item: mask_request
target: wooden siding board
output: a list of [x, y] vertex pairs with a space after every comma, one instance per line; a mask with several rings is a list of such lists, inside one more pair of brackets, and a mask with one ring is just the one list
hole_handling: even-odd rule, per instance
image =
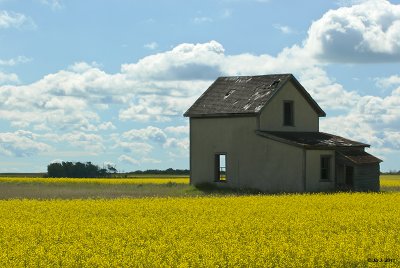
[[366, 165], [356, 165], [355, 167], [354, 178], [354, 189], [357, 191], [379, 191], [380, 189], [379, 172], [379, 164], [370, 164]]

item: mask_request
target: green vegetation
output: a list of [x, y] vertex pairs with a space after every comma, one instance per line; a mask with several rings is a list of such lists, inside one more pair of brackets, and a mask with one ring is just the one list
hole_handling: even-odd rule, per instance
[[48, 165], [47, 169], [47, 173], [46, 177], [57, 178], [66, 178], [64, 177], [73, 178], [91, 178], [104, 177], [108, 177], [112, 174], [114, 174], [118, 171], [113, 166], [109, 165], [105, 168], [100, 168], [99, 166], [95, 165], [90, 162], [85, 163], [77, 162], [62, 162], [60, 163], [52, 163]]
[[152, 169], [143, 171], [139, 170], [138, 170], [131, 172], [126, 173], [127, 176], [144, 175], [169, 175], [167, 176], [176, 175], [184, 175], [189, 176], [190, 172], [188, 169], [177, 169], [169, 168], [165, 170]]

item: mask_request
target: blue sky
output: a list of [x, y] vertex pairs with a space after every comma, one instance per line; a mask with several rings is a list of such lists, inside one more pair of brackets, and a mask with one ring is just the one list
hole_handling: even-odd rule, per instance
[[223, 75], [254, 75], [276, 73], [293, 73], [327, 113], [327, 117], [321, 119], [320, 130], [371, 144], [370, 152], [384, 160], [381, 170], [399, 170], [400, 147], [400, 1], [373, 0], [357, 1], [231, 0], [174, 1], [38, 0], [0, 0], [0, 172], [34, 172], [45, 171], [48, 164], [54, 161], [91, 161], [96, 164], [113, 163], [121, 172], [142, 169], [188, 168], [188, 120], [181, 115], [217, 77]]

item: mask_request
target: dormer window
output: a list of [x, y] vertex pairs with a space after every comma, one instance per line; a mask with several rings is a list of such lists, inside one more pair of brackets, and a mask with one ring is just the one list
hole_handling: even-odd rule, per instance
[[283, 125], [286, 126], [294, 126], [294, 106], [293, 101], [284, 101], [283, 104]]

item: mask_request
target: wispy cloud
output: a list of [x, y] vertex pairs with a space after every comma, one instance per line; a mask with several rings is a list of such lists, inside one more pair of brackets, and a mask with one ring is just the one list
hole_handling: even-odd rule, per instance
[[369, 1], [371, 0], [336, 0], [336, 4], [339, 6], [353, 6], [351, 5], [359, 4], [363, 2]]
[[231, 17], [232, 17], [232, 10], [230, 9], [224, 9], [220, 17], [223, 19], [227, 19]]
[[150, 42], [152, 43], [148, 43], [144, 45], [144, 48], [152, 50], [156, 49], [158, 47], [158, 43], [156, 42]]
[[222, 0], [220, 1], [227, 2], [244, 2], [249, 1], [250, 3], [250, 1], [254, 2], [263, 3], [267, 3], [271, 1], [269, 0]]
[[118, 161], [126, 164], [134, 165], [138, 165], [140, 164], [139, 161], [127, 155], [123, 154], [124, 155], [119, 156]]
[[295, 29], [294, 31], [291, 27], [284, 25], [278, 24], [274, 24], [273, 27], [281, 32], [285, 34], [290, 34], [295, 33]]
[[20, 64], [27, 63], [31, 61], [32, 61], [32, 59], [24, 56], [17, 56], [19, 57], [8, 59], [9, 60], [4, 60], [0, 59], [0, 65], [5, 66], [14, 66]]
[[118, 159], [118, 161], [127, 164], [137, 166], [142, 164], [143, 163], [148, 163], [157, 164], [161, 163], [161, 161], [153, 158], [144, 157], [139, 160], [136, 159], [127, 155], [123, 154]]
[[195, 17], [193, 20], [194, 23], [197, 24], [209, 23], [213, 22], [213, 19], [209, 17], [205, 17], [206, 16], [202, 17]]
[[17, 29], [30, 28], [36, 28], [36, 25], [31, 18], [23, 14], [10, 11], [2, 10], [0, 10], [0, 29], [17, 28]]
[[50, 9], [57, 10], [61, 9], [65, 6], [64, 5], [61, 0], [40, 0], [41, 3], [50, 7], [52, 8]]

